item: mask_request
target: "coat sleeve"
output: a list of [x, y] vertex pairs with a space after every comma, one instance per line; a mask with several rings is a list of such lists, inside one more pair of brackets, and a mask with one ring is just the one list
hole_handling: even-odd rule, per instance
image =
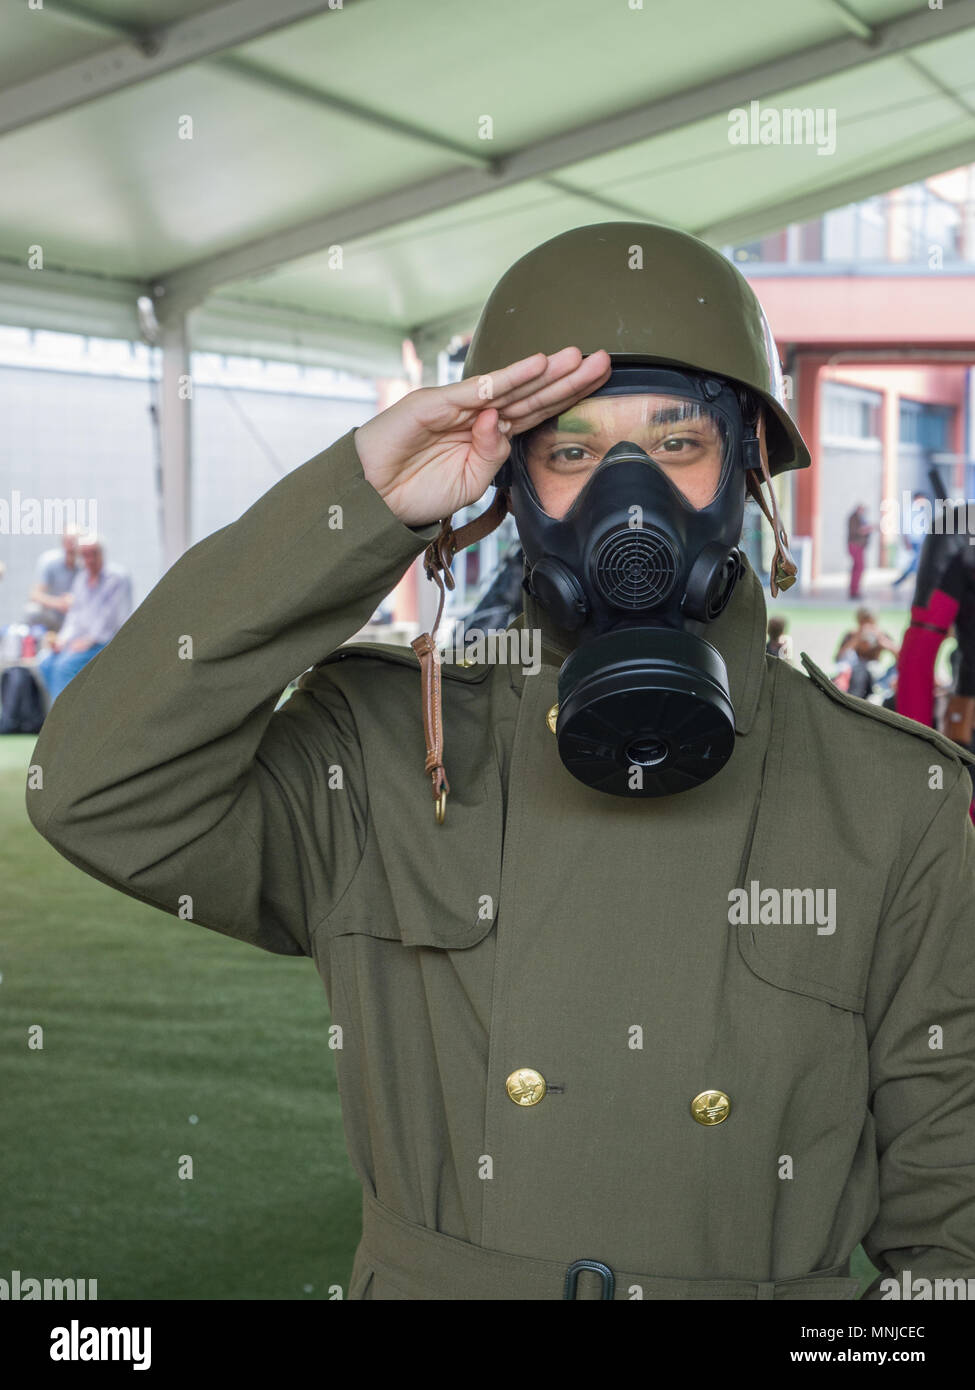
[[880, 1176], [879, 1211], [862, 1245], [880, 1273], [863, 1298], [877, 1300], [884, 1297], [883, 1278], [930, 1280], [975, 1278], [975, 832], [968, 814], [972, 784], [966, 767], [953, 763], [944, 769], [948, 790], [921, 793], [940, 800], [897, 889], [877, 940], [865, 1010], [870, 1049], [871, 1107], [875, 1123]]
[[280, 955], [311, 954], [311, 931], [348, 887], [361, 858], [368, 815], [367, 791], [353, 713], [335, 685], [316, 679], [315, 694], [300, 688], [277, 710], [287, 684], [356, 634], [440, 528], [436, 523], [414, 529], [401, 522], [365, 478], [351, 432], [282, 479], [235, 522], [195, 545], [171, 568], [103, 650], [73, 679], [53, 704], [41, 730], [28, 773], [27, 810], [34, 827], [73, 865], [134, 898]]

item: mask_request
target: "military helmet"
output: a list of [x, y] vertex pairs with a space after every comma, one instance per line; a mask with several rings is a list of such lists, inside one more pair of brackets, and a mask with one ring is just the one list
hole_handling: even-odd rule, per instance
[[481, 376], [540, 351], [550, 354], [574, 344], [586, 355], [605, 348], [614, 367], [627, 364], [675, 365], [724, 377], [755, 393], [768, 408], [766, 432], [770, 474], [810, 466], [809, 452], [787, 409], [777, 349], [761, 304], [745, 277], [722, 253], [686, 232], [657, 224], [636, 221], [591, 224], [566, 231], [525, 254], [503, 275], [486, 302], [466, 355], [463, 377]]

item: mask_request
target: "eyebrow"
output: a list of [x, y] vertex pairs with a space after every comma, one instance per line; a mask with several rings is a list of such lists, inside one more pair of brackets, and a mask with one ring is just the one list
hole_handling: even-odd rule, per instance
[[[648, 416], [644, 422], [650, 424], [660, 424], [675, 423], [691, 419], [712, 418], [690, 401], [686, 406], [674, 406], [658, 409]], [[582, 417], [568, 413], [546, 423], [541, 428], [550, 433], [565, 433], [583, 435], [599, 434], [599, 427]]]

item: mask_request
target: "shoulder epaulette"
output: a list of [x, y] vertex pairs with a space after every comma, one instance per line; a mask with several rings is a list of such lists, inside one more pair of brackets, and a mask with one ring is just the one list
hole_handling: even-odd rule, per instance
[[[327, 664], [350, 658], [362, 658], [385, 661], [413, 668], [419, 674], [420, 668], [419, 658], [410, 646], [389, 643], [363, 642], [344, 644], [316, 665], [316, 669]], [[457, 662], [444, 659], [441, 663], [442, 678], [471, 682], [483, 680], [489, 670], [489, 663], [464, 660]]]
[[970, 764], [975, 764], [975, 755], [936, 730], [907, 717], [880, 706], [847, 694], [840, 690], [805, 652], [800, 652], [800, 658], [811, 680], [835, 701], [847, 708], [919, 738], [925, 739], [943, 753]]

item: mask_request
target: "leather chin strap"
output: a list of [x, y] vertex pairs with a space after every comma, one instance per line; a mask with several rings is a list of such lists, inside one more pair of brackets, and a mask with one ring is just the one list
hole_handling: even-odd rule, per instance
[[[454, 531], [449, 517], [442, 520], [439, 533], [424, 551], [424, 567], [428, 578], [436, 582], [440, 590], [437, 615], [431, 632], [422, 634], [410, 642], [420, 661], [422, 710], [426, 751], [425, 772], [430, 776], [437, 823], [444, 824], [446, 799], [450, 789], [443, 761], [443, 730], [440, 658], [434, 639], [442, 616], [447, 589], [454, 590], [455, 582], [450, 567], [456, 553], [496, 530], [508, 512], [508, 494], [499, 488], [491, 505], [471, 522]], [[772, 527], [776, 547], [770, 574], [770, 587], [773, 598], [796, 583], [797, 567], [790, 552], [788, 537], [782, 524], [769, 471], [763, 416], [760, 412], [756, 431], [761, 471], [771, 498], [771, 511], [765, 500], [755, 466], [746, 469], [746, 485]]]
[[444, 824], [446, 797], [450, 790], [443, 762], [443, 731], [440, 659], [434, 640], [441, 618], [447, 589], [454, 589], [455, 581], [450, 568], [455, 554], [494, 531], [504, 519], [508, 511], [508, 495], [499, 489], [491, 505], [471, 522], [454, 532], [450, 517], [442, 519], [440, 531], [424, 552], [424, 565], [427, 576], [438, 584], [440, 596], [436, 618], [431, 632], [422, 634], [410, 642], [420, 661], [423, 720], [426, 750], [425, 771], [431, 777], [437, 824]]
[[781, 521], [768, 464], [764, 412], [760, 411], [755, 432], [759, 450], [762, 479], [767, 486], [771, 502], [771, 512], [762, 491], [762, 483], [756, 475], [756, 465], [746, 467], [746, 487], [759, 506], [772, 528], [775, 544], [775, 549], [770, 568], [770, 593], [775, 598], [780, 591], [789, 589], [796, 582], [797, 566], [790, 551], [788, 536]]

